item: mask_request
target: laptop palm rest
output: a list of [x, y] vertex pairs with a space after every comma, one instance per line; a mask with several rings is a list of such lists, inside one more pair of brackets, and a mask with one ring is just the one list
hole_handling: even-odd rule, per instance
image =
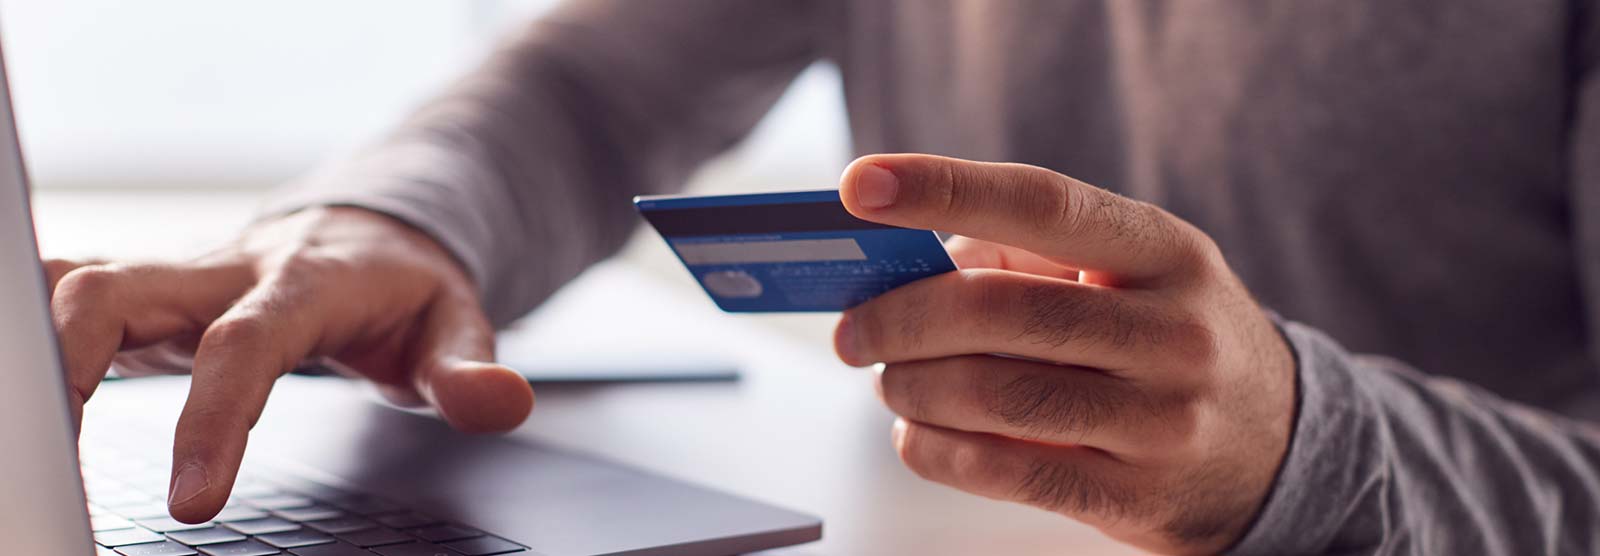
[[[640, 555], [727, 555], [807, 542], [820, 538], [821, 524], [817, 518], [666, 478], [612, 462], [524, 440], [459, 434], [435, 419], [381, 406], [341, 379], [290, 377], [280, 381], [264, 414], [252, 434], [246, 465], [273, 468], [320, 482], [385, 496], [433, 516], [468, 524], [521, 543], [546, 556], [617, 554]], [[124, 429], [150, 430], [161, 441], [149, 447], [164, 453], [189, 382], [183, 377], [167, 377], [106, 383], [88, 405], [85, 429], [105, 435], [135, 434]]]

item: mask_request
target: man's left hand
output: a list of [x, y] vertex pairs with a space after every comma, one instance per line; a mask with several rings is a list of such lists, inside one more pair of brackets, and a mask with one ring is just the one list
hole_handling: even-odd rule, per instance
[[1164, 554], [1207, 554], [1222, 551], [1244, 534], [1264, 501], [1287, 449], [1295, 406], [1294, 358], [1280, 333], [1226, 264], [1214, 242], [1200, 230], [1155, 206], [1128, 199], [1036, 166], [974, 162], [924, 155], [875, 155], [856, 160], [842, 177], [841, 196], [850, 212], [867, 221], [960, 234], [948, 247], [961, 270], [903, 286], [844, 313], [835, 335], [839, 357], [851, 365], [885, 364], [878, 382], [883, 400], [897, 415], [893, 442], [906, 466], [921, 476], [977, 495], [1029, 504], [1091, 524], [1118, 539]]

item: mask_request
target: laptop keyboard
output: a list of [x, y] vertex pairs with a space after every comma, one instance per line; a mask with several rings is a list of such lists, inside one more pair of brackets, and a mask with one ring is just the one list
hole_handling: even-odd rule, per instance
[[533, 556], [526, 547], [466, 525], [447, 522], [380, 497], [337, 488], [285, 475], [270, 475], [254, 469], [240, 473], [228, 504], [210, 523], [186, 524], [170, 518], [165, 504], [170, 466], [138, 459], [127, 452], [87, 441], [80, 452], [92, 526], [99, 556], [483, 556], [507, 554]]

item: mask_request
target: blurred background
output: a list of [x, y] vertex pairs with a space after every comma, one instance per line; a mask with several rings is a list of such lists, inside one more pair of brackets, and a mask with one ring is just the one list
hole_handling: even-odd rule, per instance
[[[160, 259], [191, 256], [219, 244], [248, 222], [274, 186], [378, 138], [412, 109], [483, 58], [500, 37], [550, 8], [554, 0], [285, 0], [243, 3], [202, 0], [76, 1], [0, 0], [0, 22], [22, 140], [33, 179], [41, 247], [46, 256]], [[849, 158], [850, 150], [837, 69], [821, 63], [805, 72], [744, 145], [707, 165], [689, 184], [693, 193], [832, 187]], [[621, 259], [694, 296], [699, 291], [656, 236], [639, 233]], [[825, 336], [831, 317], [762, 318], [757, 321], [808, 336]]]

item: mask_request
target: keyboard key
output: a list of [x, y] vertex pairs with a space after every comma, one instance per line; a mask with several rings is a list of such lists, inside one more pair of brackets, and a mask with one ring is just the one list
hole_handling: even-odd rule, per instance
[[212, 527], [212, 523], [190, 524], [180, 522], [170, 517], [139, 519], [134, 521], [139, 525], [157, 532], [167, 532], [191, 530]]
[[332, 543], [335, 539], [330, 536], [314, 531], [305, 529], [294, 531], [260, 535], [254, 538], [262, 542], [278, 548], [290, 548]]
[[483, 536], [477, 538], [445, 543], [446, 546], [469, 556], [484, 556], [506, 554], [525, 551], [526, 549], [520, 545], [494, 536]]
[[341, 507], [350, 512], [363, 515], [369, 515], [399, 511], [407, 509], [406, 507], [385, 499], [367, 495], [355, 495], [339, 500], [325, 500], [331, 504]]
[[411, 543], [373, 548], [372, 550], [383, 556], [462, 556], [461, 553], [434, 544], [422, 543]]
[[293, 484], [297, 492], [318, 500], [329, 502], [361, 495], [346, 490], [312, 482], [297, 482]]
[[112, 506], [106, 506], [113, 513], [129, 519], [143, 519], [169, 516], [169, 511], [167, 506], [163, 503], [146, 503], [139, 504]]
[[119, 547], [116, 552], [125, 556], [193, 556], [198, 553], [191, 548], [169, 541], [142, 544]]
[[227, 522], [258, 519], [268, 517], [267, 513], [249, 506], [241, 505], [226, 507], [212, 520], [218, 522]]
[[312, 500], [303, 496], [284, 494], [261, 497], [247, 497], [243, 499], [250, 505], [263, 510], [282, 510], [307, 507], [313, 504]]
[[160, 498], [165, 496], [170, 478], [170, 461], [144, 461], [115, 454], [104, 459], [116, 466], [85, 470], [85, 488], [91, 496], [91, 513], [97, 541], [114, 548], [97, 547], [100, 556], [195, 556], [263, 556], [275, 554], [302, 556], [485, 556], [528, 554], [526, 547], [465, 526], [449, 524], [385, 498], [286, 477], [243, 472], [237, 478], [229, 504], [208, 524], [185, 524], [172, 519]]
[[90, 499], [106, 494], [114, 494], [128, 489], [127, 485], [113, 478], [101, 475], [83, 474], [83, 486], [86, 494]]
[[96, 545], [96, 556], [121, 556], [112, 549], [105, 547]]
[[238, 542], [203, 546], [198, 548], [201, 554], [208, 556], [268, 556], [280, 554], [281, 550], [254, 540], [247, 540]]
[[404, 529], [436, 524], [441, 523], [441, 521], [420, 513], [412, 512], [401, 512], [397, 513], [370, 516], [372, 519], [386, 526], [398, 529]]
[[373, 522], [364, 518], [353, 516], [346, 516], [339, 518], [305, 522], [304, 525], [325, 533], [334, 534], [346, 533], [368, 529], [375, 527]]
[[424, 540], [434, 542], [441, 542], [472, 538], [484, 535], [481, 531], [455, 525], [439, 525], [417, 529], [413, 529], [408, 532]]
[[94, 531], [100, 531], [130, 528], [134, 526], [133, 522], [117, 516], [108, 514], [103, 514], [99, 515], [91, 515], [91, 529]]
[[156, 542], [164, 540], [162, 536], [154, 532], [140, 528], [130, 528], [93, 533], [96, 543], [110, 547]]
[[323, 505], [314, 505], [306, 507], [272, 511], [275, 516], [292, 521], [298, 522], [333, 519], [344, 515], [344, 511]]
[[276, 496], [283, 494], [279, 489], [265, 484], [246, 484], [244, 485], [236, 484], [231, 492], [232, 496], [241, 498], [264, 497]]
[[149, 496], [158, 501], [166, 498], [169, 493], [169, 489], [171, 478], [168, 470], [162, 470], [148, 476], [142, 477], [133, 477], [128, 479], [127, 483], [130, 488]]
[[392, 529], [380, 527], [336, 535], [340, 539], [361, 547], [373, 547], [412, 541], [413, 537]]
[[89, 496], [95, 503], [109, 506], [148, 503], [152, 502], [153, 498], [142, 493], [131, 489], [122, 489], [114, 491], [107, 491], [99, 493], [90, 493]]
[[168, 533], [167, 538], [189, 546], [197, 546], [240, 541], [245, 540], [245, 536], [229, 529], [217, 527], [209, 527], [209, 528]]
[[270, 518], [224, 523], [225, 527], [246, 535], [257, 535], [291, 531], [299, 529], [300, 525], [277, 518]]
[[347, 543], [340, 542], [332, 544], [328, 544], [290, 549], [288, 553], [298, 556], [374, 556], [372, 552]]

